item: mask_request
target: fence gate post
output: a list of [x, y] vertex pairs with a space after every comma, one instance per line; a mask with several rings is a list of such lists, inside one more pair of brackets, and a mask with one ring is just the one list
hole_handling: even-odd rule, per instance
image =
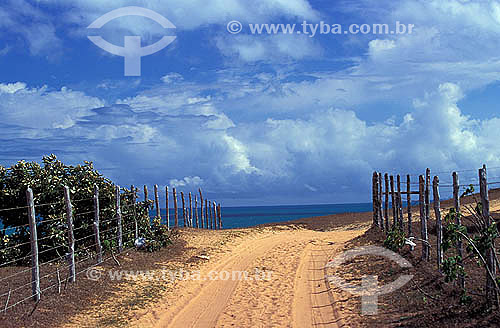
[[402, 233], [403, 231], [403, 209], [401, 191], [401, 178], [399, 174], [397, 176], [397, 196], [398, 200], [397, 202], [398, 206], [397, 211], [398, 209], [398, 215], [399, 227]]
[[426, 218], [425, 203], [425, 181], [424, 176], [420, 175], [419, 178], [419, 202], [420, 212], [421, 228], [422, 250], [422, 259], [428, 261], [429, 259], [429, 250], [427, 242], [428, 242], [427, 222]]
[[[462, 224], [461, 221], [460, 202], [460, 198], [459, 189], [460, 191], [459, 178], [457, 172], [453, 172], [453, 192], [455, 212], [456, 213], [455, 218], [456, 224], [460, 226]], [[462, 239], [459, 235], [456, 247], [457, 247], [457, 253], [460, 258], [459, 264], [463, 267], [463, 250]], [[459, 274], [459, 284], [463, 291], [465, 288], [465, 280], [463, 274]]]
[[120, 186], [116, 186], [116, 213], [117, 225], [118, 251], [122, 253], [123, 248], [122, 231], [122, 218], [120, 204]]
[[394, 180], [394, 176], [392, 174], [390, 177], [390, 185], [391, 191], [390, 189], [391, 195], [392, 208], [393, 216], [393, 223], [392, 227], [393, 229], [396, 225], [397, 221], [397, 210], [395, 192]]
[[433, 188], [434, 208], [436, 220], [437, 239], [436, 243], [437, 257], [437, 263], [438, 269], [441, 273], [441, 268], [443, 256], [443, 252], [441, 244], [442, 244], [442, 236], [443, 232], [442, 227], [442, 222], [440, 206], [439, 180], [439, 176], [435, 176], [433, 182]]
[[33, 193], [32, 189], [28, 186], [26, 193], [28, 209], [28, 214], [30, 233], [31, 252], [32, 282], [32, 293], [34, 301], [40, 301], [40, 282], [39, 271], [38, 248], [37, 232], [36, 221], [36, 217]]
[[408, 173], [407, 178], [407, 203], [408, 223], [408, 236], [411, 237], [412, 235], [412, 213], [411, 194], [411, 185], [410, 176]]
[[101, 263], [102, 261], [102, 248], [100, 238], [100, 234], [99, 230], [100, 230], [99, 224], [100, 220], [100, 215], [99, 194], [99, 188], [96, 183], [96, 185], [94, 185], [94, 220], [93, 224], [95, 239], [96, 247], [97, 259], [97, 263]]
[[76, 279], [75, 272], [74, 246], [73, 222], [73, 208], [71, 202], [70, 194], [70, 190], [68, 186], [64, 186], [64, 192], [66, 207], [67, 220], [68, 230], [68, 245], [69, 251], [68, 255], [69, 269], [69, 281], [74, 283]]
[[[490, 215], [490, 206], [488, 190], [486, 165], [482, 167], [484, 168], [479, 169], [480, 192], [482, 208], [482, 215], [487, 225], [487, 227], [491, 227], [492, 221]], [[491, 278], [487, 272], [486, 277], [486, 294], [488, 306], [499, 305], [497, 304], [498, 296], [494, 282]], [[496, 275], [496, 268], [494, 248], [495, 241], [493, 238], [492, 244], [486, 251], [486, 259], [487, 265], [494, 278]]]

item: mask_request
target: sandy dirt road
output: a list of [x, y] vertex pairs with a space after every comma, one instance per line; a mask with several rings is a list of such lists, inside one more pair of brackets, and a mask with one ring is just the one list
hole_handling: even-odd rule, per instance
[[[332, 293], [326, 285], [324, 267], [328, 260], [333, 258], [343, 243], [363, 233], [365, 230], [342, 230], [327, 232], [318, 232], [307, 230], [287, 230], [265, 234], [255, 239], [245, 240], [220, 260], [213, 264], [209, 263], [200, 270], [199, 280], [184, 281], [179, 285], [177, 301], [160, 300], [156, 306], [138, 319], [132, 326], [141, 327], [294, 327], [300, 328], [313, 327], [339, 327], [343, 325], [342, 315]], [[247, 279], [239, 278], [240, 272], [248, 272]]]

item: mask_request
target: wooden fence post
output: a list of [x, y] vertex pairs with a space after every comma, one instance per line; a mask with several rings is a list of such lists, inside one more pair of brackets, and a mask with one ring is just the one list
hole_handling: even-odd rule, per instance
[[215, 200], [213, 203], [213, 210], [214, 224], [214, 228], [216, 231], [218, 227], [217, 226], [217, 206]]
[[394, 182], [394, 176], [392, 175], [390, 176], [391, 200], [392, 204], [393, 220], [392, 228], [394, 228], [396, 227], [397, 219], [397, 208]]
[[378, 209], [377, 201], [378, 197], [377, 192], [378, 194], [378, 176], [376, 172], [374, 172], [372, 176], [372, 204], [373, 220], [372, 224], [376, 226], [377, 225]]
[[166, 199], [166, 217], [167, 229], [170, 230], [170, 222], [169, 205], [169, 190], [167, 185], [165, 189]]
[[[453, 192], [455, 212], [456, 213], [455, 220], [457, 225], [461, 226], [462, 222], [461, 221], [460, 200], [460, 196], [459, 191], [460, 191], [459, 178], [457, 172], [453, 172]], [[463, 250], [462, 239], [459, 235], [456, 247], [457, 247], [457, 254], [460, 258], [459, 265], [463, 267]], [[463, 274], [459, 274], [459, 279], [458, 279], [460, 287], [464, 290], [465, 288], [465, 279]]]
[[185, 228], [187, 225], [186, 217], [186, 213], [185, 200], [183, 192], [181, 191], [182, 210], [183, 214], [183, 224]]
[[73, 208], [71, 203], [70, 190], [68, 186], [64, 186], [64, 195], [65, 199], [67, 220], [68, 230], [68, 247], [69, 251], [68, 255], [69, 271], [69, 282], [75, 282], [76, 278], [75, 271], [75, 256], [74, 252], [75, 246], [73, 230]]
[[408, 173], [407, 178], [407, 205], [408, 225], [408, 237], [412, 236], [412, 213], [411, 194], [411, 183], [410, 176]]
[[211, 201], [207, 202], [209, 203], [209, 207], [210, 223], [210, 229], [212, 230], [214, 229], [213, 220], [212, 201], [211, 203]]
[[156, 219], [157, 217], [160, 221], [160, 225], [161, 223], [161, 215], [159, 199], [158, 187], [159, 186], [155, 184], [154, 187], [155, 204], [156, 210]]
[[424, 176], [420, 175], [419, 178], [419, 202], [420, 212], [421, 228], [422, 250], [422, 259], [428, 261], [429, 259], [429, 250], [427, 242], [428, 242], [428, 237], [427, 224], [425, 206], [425, 181]]
[[101, 263], [102, 261], [102, 248], [100, 238], [100, 215], [99, 194], [99, 188], [96, 183], [94, 187], [94, 220], [93, 225], [95, 244], [96, 242], [97, 263]]
[[122, 229], [122, 218], [120, 204], [120, 186], [116, 186], [116, 197], [115, 195], [116, 201], [116, 209], [117, 229], [118, 249], [119, 252], [122, 252], [123, 248]]
[[221, 204], [218, 204], [218, 211], [217, 209], [218, 217], [219, 225], [219, 229], [222, 229], [223, 225], [222, 224], [221, 206]]
[[382, 173], [379, 173], [378, 176], [378, 187], [379, 185], [378, 194], [378, 219], [377, 219], [379, 227], [383, 230], [384, 230], [383, 208], [383, 204], [382, 200], [383, 194], [383, 184]]
[[31, 254], [31, 262], [32, 280], [31, 278], [33, 300], [37, 302], [40, 300], [40, 280], [39, 271], [38, 248], [37, 229], [36, 222], [36, 218], [34, 200], [32, 188], [28, 187], [26, 193], [28, 209], [28, 214], [30, 234]]
[[203, 199], [202, 192], [201, 188], [199, 188], [200, 202], [200, 214], [201, 224], [201, 228], [203, 228], [204, 213], [203, 206]]
[[397, 194], [398, 202], [397, 200], [398, 206], [398, 211], [399, 227], [402, 233], [403, 231], [403, 208], [401, 192], [401, 178], [399, 174], [397, 176]]
[[426, 219], [428, 223], [430, 220], [430, 192], [431, 180], [430, 169], [428, 168], [426, 169], [425, 184], [425, 200], [424, 198], [425, 204], [425, 209]]
[[146, 203], [147, 204], [149, 199], [148, 196], [148, 189], [146, 185], [144, 185], [144, 200]]
[[205, 215], [206, 229], [210, 229], [209, 224], [208, 207], [208, 201], [209, 200], [205, 199]]
[[138, 225], [136, 209], [137, 192], [135, 187], [133, 184], [131, 187], [132, 206], [133, 210], [134, 222], [134, 226], [135, 230], [134, 235], [134, 240], [137, 240], [139, 236]]
[[442, 221], [440, 205], [439, 181], [439, 177], [435, 176], [433, 182], [433, 188], [434, 208], [436, 220], [437, 239], [436, 243], [437, 259], [437, 263], [438, 269], [441, 273], [442, 259], [443, 259], [442, 240], [443, 231], [442, 226]]
[[[488, 188], [487, 177], [487, 173], [486, 166], [482, 166], [484, 167], [479, 170], [480, 192], [482, 208], [482, 214], [483, 218], [486, 223], [487, 227], [491, 226], [492, 222], [490, 214], [490, 206]], [[488, 273], [486, 273], [486, 293], [487, 303], [489, 307], [494, 306], [492, 305], [498, 306], [498, 294], [496, 289], [495, 284]], [[493, 277], [496, 277], [495, 248], [495, 241], [493, 238], [492, 244], [486, 251], [486, 259], [487, 265]]]
[[389, 210], [388, 212], [389, 206], [389, 180], [388, 173], [385, 173], [384, 177], [385, 181], [385, 201], [384, 208], [385, 226], [385, 230], [387, 234], [389, 230]]
[[189, 192], [189, 226], [192, 227], [193, 227], [193, 215], [192, 198], [192, 194], [193, 193]]
[[179, 227], [178, 216], [178, 206], [177, 199], [176, 188], [173, 188], [173, 192], [174, 208], [174, 227], [177, 228]]
[[194, 209], [195, 219], [196, 222], [195, 223], [196, 228], [199, 228], [199, 224], [198, 209], [198, 201], [196, 193], [195, 195], [195, 200], [194, 198], [195, 205]]

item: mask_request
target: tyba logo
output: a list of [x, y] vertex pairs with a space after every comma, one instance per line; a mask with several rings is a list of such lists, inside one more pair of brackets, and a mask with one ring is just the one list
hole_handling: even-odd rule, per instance
[[[141, 76], [141, 58], [153, 54], [162, 50], [175, 40], [177, 36], [165, 36], [157, 42], [151, 45], [143, 47], [141, 45], [141, 36], [124, 36], [124, 46], [122, 47], [109, 43], [100, 36], [87, 36], [93, 43], [102, 49], [112, 54], [124, 57], [125, 76]], [[149, 9], [139, 7], [131, 6], [117, 9], [107, 13], [96, 20], [88, 26], [88, 29], [100, 29], [107, 23], [117, 18], [128, 16], [140, 16], [148, 18], [156, 22], [166, 29], [174, 29], [177, 27], [163, 16]]]

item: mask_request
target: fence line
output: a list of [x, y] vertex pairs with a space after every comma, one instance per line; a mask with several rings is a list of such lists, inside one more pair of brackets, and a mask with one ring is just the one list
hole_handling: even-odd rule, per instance
[[[32, 189], [28, 187], [26, 191], [26, 206], [0, 209], [0, 217], [6, 213], [19, 213], [20, 218], [27, 216], [27, 224], [12, 226], [6, 226], [2, 229], [4, 235], [12, 235], [22, 230], [30, 237], [29, 241], [12, 244], [0, 244], [0, 255], [20, 254], [0, 263], [0, 268], [16, 265], [30, 265], [10, 275], [0, 278], [0, 282], [8, 288], [0, 293], [0, 298], [4, 299], [3, 308], [4, 312], [29, 300], [39, 302], [46, 291], [55, 287], [60, 294], [61, 284], [76, 283], [77, 276], [90, 267], [100, 264], [115, 256], [105, 258], [104, 254], [116, 248], [118, 255], [125, 250], [132, 249], [140, 236], [138, 225], [138, 208], [145, 206], [149, 218], [149, 209], [154, 210], [157, 218], [170, 230], [170, 210], [169, 206], [170, 194], [174, 199], [174, 222], [172, 229], [181, 228], [178, 221], [177, 192], [175, 187], [171, 192], [165, 187], [165, 197], [166, 213], [163, 217], [160, 210], [160, 198], [158, 185], [154, 185], [154, 202], [150, 204], [147, 186], [144, 186], [144, 203], [137, 203], [137, 188], [131, 186], [130, 190], [116, 186], [114, 188], [114, 201], [108, 197], [101, 197], [97, 184], [93, 191], [93, 198], [72, 199], [69, 187], [65, 186], [62, 191], [61, 201], [41, 204], [36, 204]], [[200, 187], [198, 191], [200, 203], [198, 207], [198, 194], [194, 195], [194, 206], [191, 192], [189, 192], [189, 208], [188, 210], [182, 193], [184, 227], [192, 227], [217, 230], [222, 229], [222, 217], [221, 204], [204, 198]], [[59, 213], [47, 220], [36, 213], [44, 206], [52, 206], [62, 205], [55, 210]], [[61, 230], [49, 233], [43, 227], [49, 223]], [[92, 210], [77, 211], [79, 207], [91, 205]], [[210, 226], [208, 222], [208, 208], [206, 204], [210, 204]], [[12, 284], [26, 279], [26, 283]], [[28, 272], [32, 272], [30, 277], [25, 276]], [[101, 201], [107, 204], [103, 209]], [[51, 284], [57, 276], [57, 283]], [[89, 230], [89, 234], [85, 235], [85, 230]], [[87, 205], [81, 204], [88, 201]], [[165, 217], [165, 223], [161, 221]], [[93, 264], [89, 263], [93, 259]]]
[[[398, 229], [405, 235], [403, 217], [401, 195], [406, 194], [408, 228], [406, 241], [412, 243], [412, 239], [422, 242], [422, 259], [429, 262], [431, 258], [430, 253], [431, 245], [429, 241], [428, 225], [430, 221], [430, 201], [432, 189], [434, 216], [436, 226], [435, 259], [437, 268], [441, 273], [445, 257], [443, 253], [443, 216], [442, 212], [440, 190], [451, 188], [453, 195], [453, 203], [452, 208], [454, 216], [454, 222], [458, 227], [462, 227], [461, 199], [460, 188], [465, 188], [470, 191], [470, 186], [479, 186], [479, 194], [473, 194], [480, 197], [479, 213], [469, 205], [464, 205], [471, 215], [479, 215], [480, 223], [473, 223], [482, 231], [487, 231], [494, 223], [490, 213], [489, 186], [499, 184], [500, 182], [488, 182], [486, 164], [478, 172], [478, 178], [472, 183], [467, 184], [460, 181], [458, 172], [470, 172], [474, 170], [467, 170], [451, 172], [439, 172], [443, 173], [449, 173], [452, 179], [452, 184], [440, 184], [440, 179], [437, 173], [431, 181], [431, 170], [426, 168], [425, 175], [418, 175], [419, 183], [413, 183], [410, 178], [414, 175], [408, 174], [406, 180], [407, 187], [405, 191], [401, 191], [400, 180], [400, 175], [396, 175], [396, 187], [394, 183], [394, 175], [385, 174], [374, 172], [373, 177], [373, 211], [374, 217], [373, 224], [388, 234], [391, 230]], [[486, 301], [489, 307], [499, 306], [499, 290], [496, 272], [499, 265], [495, 255], [495, 236], [492, 241], [487, 247], [483, 260], [486, 278], [485, 292]], [[412, 195], [418, 195], [418, 202], [420, 217], [420, 239], [414, 239], [412, 228]], [[464, 248], [463, 243], [464, 238], [470, 244], [473, 240], [460, 232], [454, 244], [456, 251], [458, 264], [463, 267]], [[465, 291], [465, 278], [464, 273], [459, 272], [457, 281], [460, 288]], [[391, 227], [389, 225], [389, 208], [391, 209], [393, 218]], [[418, 184], [418, 191], [411, 189]], [[382, 196], [386, 196], [383, 204]]]

